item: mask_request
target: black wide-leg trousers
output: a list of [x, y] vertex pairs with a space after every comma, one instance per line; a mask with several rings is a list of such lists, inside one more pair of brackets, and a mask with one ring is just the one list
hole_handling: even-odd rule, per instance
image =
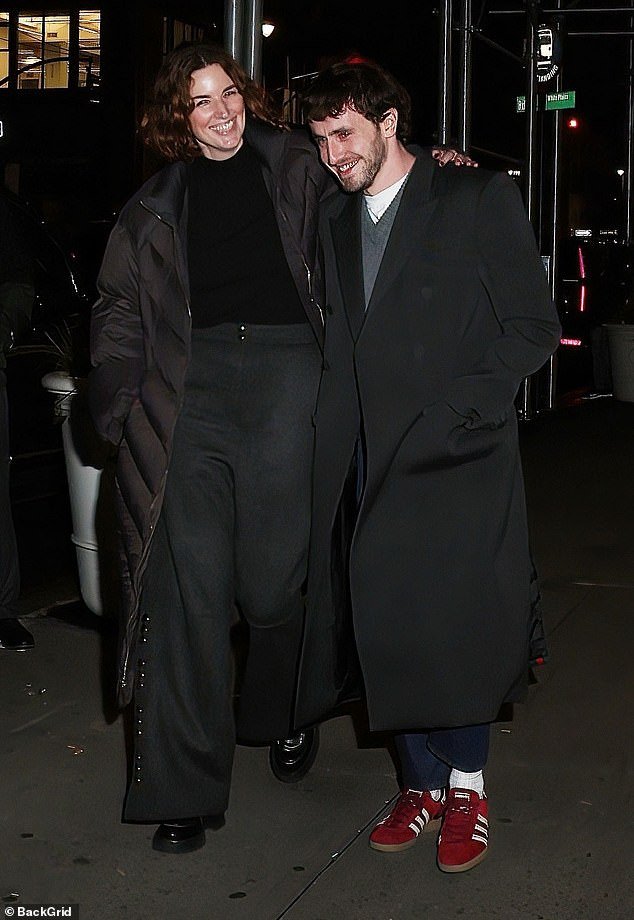
[[234, 710], [234, 671], [230, 636], [237, 609], [249, 626], [249, 650], [240, 696], [238, 738], [263, 743], [289, 734], [304, 611], [302, 590], [306, 575], [313, 445], [312, 419], [321, 369], [321, 355], [309, 326], [246, 326], [225, 324], [206, 330], [194, 330], [183, 406], [176, 426], [163, 506], [152, 543], [141, 599], [142, 628], [137, 648], [137, 680], [134, 699], [134, 764], [124, 811], [125, 819], [155, 821], [223, 813], [227, 807], [236, 734]]

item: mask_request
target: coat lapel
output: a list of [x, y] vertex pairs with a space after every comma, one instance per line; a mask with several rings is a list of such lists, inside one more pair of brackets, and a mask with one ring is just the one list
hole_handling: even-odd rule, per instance
[[366, 318], [390, 289], [396, 277], [407, 262], [410, 254], [416, 248], [420, 249], [422, 239], [436, 209], [438, 200], [433, 194], [432, 182], [435, 170], [440, 168], [431, 157], [423, 154], [416, 160], [404, 190], [403, 195], [385, 251], [366, 313]]
[[[175, 251], [174, 256], [176, 270], [188, 302], [190, 298], [187, 252], [188, 194], [186, 170], [184, 163], [178, 162], [166, 168], [160, 173], [156, 184], [151, 192], [140, 200], [141, 205], [152, 213], [171, 228], [174, 234]], [[164, 252], [167, 263], [171, 261], [170, 253]]]
[[348, 321], [353, 338], [356, 339], [364, 320], [364, 297], [361, 246], [360, 208], [361, 202], [358, 194], [349, 197], [341, 212], [332, 221], [332, 235], [336, 258], [340, 286]]

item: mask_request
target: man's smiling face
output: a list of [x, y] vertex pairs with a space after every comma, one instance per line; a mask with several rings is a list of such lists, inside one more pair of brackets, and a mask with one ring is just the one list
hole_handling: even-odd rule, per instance
[[386, 141], [380, 125], [376, 125], [350, 107], [346, 107], [340, 116], [329, 116], [322, 121], [310, 121], [309, 126], [318, 148], [321, 160], [335, 175], [346, 192], [354, 192], [365, 190], [372, 194], [380, 189], [380, 174], [387, 155]]

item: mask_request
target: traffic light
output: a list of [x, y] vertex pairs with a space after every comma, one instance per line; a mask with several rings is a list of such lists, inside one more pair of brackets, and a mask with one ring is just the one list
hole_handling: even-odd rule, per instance
[[578, 129], [580, 125], [580, 122], [577, 116], [570, 116], [567, 120], [567, 127], [572, 130]]

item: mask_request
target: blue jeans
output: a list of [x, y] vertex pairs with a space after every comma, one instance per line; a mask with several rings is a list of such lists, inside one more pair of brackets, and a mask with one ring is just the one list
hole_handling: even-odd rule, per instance
[[464, 772], [477, 772], [484, 768], [488, 756], [490, 727], [488, 723], [477, 725], [415, 733], [405, 733], [396, 735], [394, 739], [396, 748], [400, 761], [403, 787], [419, 790], [442, 788], [448, 784], [449, 777], [452, 767]]

